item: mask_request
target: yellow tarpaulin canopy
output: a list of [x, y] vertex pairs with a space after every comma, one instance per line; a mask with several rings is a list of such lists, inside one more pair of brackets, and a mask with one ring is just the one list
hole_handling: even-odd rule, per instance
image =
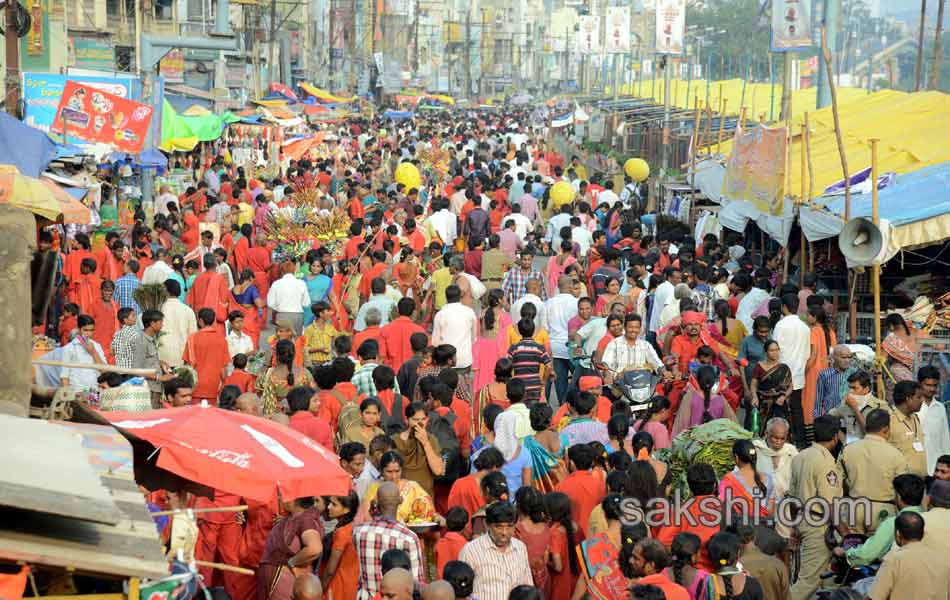
[[301, 83], [300, 86], [305, 92], [327, 103], [346, 103], [351, 102], [357, 97], [345, 98], [336, 96], [326, 91], [306, 83]]
[[[870, 166], [869, 138], [880, 138], [878, 149], [878, 172], [908, 173], [929, 166], [950, 161], [950, 146], [946, 142], [950, 137], [950, 95], [934, 91], [908, 93], [891, 90], [884, 90], [839, 104], [839, 117], [850, 175]], [[811, 161], [814, 169], [814, 194], [819, 196], [827, 186], [843, 179], [831, 107], [809, 111]], [[796, 198], [801, 196], [801, 160], [802, 142], [801, 131], [802, 115], [796, 114], [792, 120], [792, 142], [789, 149], [790, 174], [785, 195]], [[722, 154], [728, 157], [732, 146], [732, 139], [722, 145]], [[806, 176], [806, 194], [808, 181]]]
[[[763, 114], [766, 121], [778, 119], [781, 111], [782, 85], [776, 84], [773, 92], [771, 83], [747, 83], [743, 97], [743, 80], [739, 79], [712, 81], [708, 86], [708, 101], [712, 111], [718, 114], [722, 99], [726, 100], [726, 116], [737, 116], [742, 106], [747, 108], [746, 116], [748, 121], [758, 121]], [[703, 80], [688, 80], [673, 79], [671, 83], [670, 90], [671, 106], [683, 109], [694, 109], [697, 98], [701, 108], [705, 108], [707, 100], [707, 82]], [[622, 94], [645, 98], [651, 98], [658, 104], [664, 104], [664, 83], [662, 79], [650, 80], [629, 84], [621, 87]], [[803, 114], [807, 110], [813, 110], [816, 104], [816, 88], [813, 87], [792, 92], [792, 116]], [[838, 101], [841, 106], [867, 96], [866, 90], [857, 88], [838, 88]], [[774, 107], [770, 111], [770, 101]]]

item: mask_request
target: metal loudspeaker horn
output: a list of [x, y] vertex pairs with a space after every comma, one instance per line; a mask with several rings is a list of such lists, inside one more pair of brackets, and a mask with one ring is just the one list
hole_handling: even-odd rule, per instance
[[874, 225], [872, 221], [866, 218], [854, 218], [845, 225], [839, 234], [839, 247], [842, 253], [848, 260], [850, 264], [857, 266], [869, 266], [881, 263], [886, 243], [886, 239], [880, 228]]

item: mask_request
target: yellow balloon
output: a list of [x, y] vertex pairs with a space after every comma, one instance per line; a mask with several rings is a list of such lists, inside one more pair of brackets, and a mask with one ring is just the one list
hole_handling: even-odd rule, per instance
[[559, 181], [552, 186], [550, 192], [550, 198], [555, 208], [558, 208], [563, 205], [572, 202], [575, 196], [575, 191], [571, 184], [565, 181]]
[[401, 183], [405, 186], [407, 191], [413, 188], [419, 190], [421, 186], [421, 176], [417, 167], [411, 163], [407, 162], [402, 162], [396, 169], [394, 176], [397, 183]]
[[647, 179], [650, 173], [650, 169], [648, 163], [644, 160], [640, 158], [631, 158], [626, 161], [624, 165], [624, 172], [635, 181], [641, 182]]

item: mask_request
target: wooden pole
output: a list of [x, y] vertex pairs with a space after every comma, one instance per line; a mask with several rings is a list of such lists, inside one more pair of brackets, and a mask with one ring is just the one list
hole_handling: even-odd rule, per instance
[[[800, 187], [799, 210], [799, 224], [801, 224], [801, 207], [805, 206], [806, 200], [806, 191], [805, 176], [807, 167], [805, 142], [806, 126], [803, 121], [801, 125], [800, 156]], [[807, 258], [806, 247], [807, 241], [804, 233], [804, 229], [800, 227], [800, 263], [799, 284], [803, 284], [803, 276], [807, 268]]]
[[[812, 162], [810, 143], [810, 128], [807, 110], [804, 114], [804, 136], [803, 143], [805, 150], [809, 180], [808, 186], [807, 197], [808, 207], [813, 206], [814, 190], [814, 170]], [[809, 270], [814, 271], [815, 256], [814, 245], [809, 242]]]
[[918, 43], [915, 68], [915, 91], [920, 91], [922, 83], [922, 79], [924, 44], [924, 31], [926, 19], [926, 6], [927, 0], [921, 0], [921, 10], [918, 34]]
[[239, 506], [223, 507], [215, 507], [188, 509], [179, 509], [158, 511], [149, 513], [153, 517], [162, 516], [167, 516], [179, 514], [185, 514], [189, 512], [196, 514], [205, 513], [236, 512], [242, 512], [248, 509], [248, 505], [237, 505]]
[[832, 100], [832, 110], [835, 129], [836, 140], [843, 173], [844, 184], [845, 188], [845, 207], [844, 222], [850, 221], [850, 205], [851, 199], [850, 184], [850, 180], [845, 150], [841, 132], [836, 89], [833, 79], [832, 67], [831, 63], [832, 59], [827, 40], [827, 29], [822, 26], [821, 35], [822, 54], [825, 60], [829, 88]]
[[[713, 113], [711, 107], [707, 101], [705, 108], [706, 119], [706, 123], [703, 136], [703, 143], [710, 148], [712, 144], [711, 140], [712, 140], [711, 126]], [[712, 153], [711, 148], [708, 153], [711, 155]]]
[[746, 110], [747, 110], [745, 106], [742, 106], [740, 110], [739, 121], [739, 126], [744, 129], [745, 125], [746, 114]]
[[80, 368], [96, 370], [102, 372], [108, 372], [134, 376], [147, 377], [156, 377], [158, 373], [153, 369], [141, 369], [116, 367], [108, 364], [91, 364], [39, 359], [34, 359], [31, 364], [38, 365], [68, 368]]
[[807, 164], [809, 178], [808, 199], [808, 205], [812, 207], [814, 195], [814, 170], [812, 162], [810, 143], [810, 129], [808, 111], [804, 113], [805, 136], [803, 140], [806, 152]]
[[[232, 572], [247, 575], [256, 575], [256, 571], [248, 569], [220, 563], [196, 560], [195, 559], [194, 564], [201, 567], [206, 567], [224, 571]], [[168, 562], [170, 562], [176, 559], [173, 557], [168, 557]]]
[[696, 169], [696, 155], [698, 154], [699, 134], [700, 119], [701, 111], [699, 105], [698, 97], [694, 103], [695, 109], [695, 114], [692, 149], [690, 160], [691, 160], [691, 207], [695, 206], [695, 191]]
[[934, 54], [931, 69], [931, 74], [928, 81], [928, 89], [935, 90], [939, 90], [939, 83], [943, 53], [942, 35], [943, 31], [942, 21], [944, 16], [945, 0], [938, 0], [938, 12], [935, 29], [934, 50]]
[[[882, 359], [881, 344], [881, 310], [880, 277], [881, 269], [880, 264], [876, 263], [872, 265], [872, 280], [874, 300], [874, 324], [875, 350], [877, 366], [877, 375], [878, 395], [882, 397], [884, 388], [883, 375], [880, 368]], [[875, 227], [879, 227], [878, 198], [878, 191], [877, 180], [878, 174], [877, 149], [879, 138], [870, 138], [871, 158], [872, 204], [872, 221]]]
[[724, 134], [724, 132], [726, 113], [725, 114], [727, 102], [726, 99], [721, 99], [721, 109], [719, 113], [719, 126], [717, 138], [717, 145], [716, 149], [717, 153], [719, 153]]

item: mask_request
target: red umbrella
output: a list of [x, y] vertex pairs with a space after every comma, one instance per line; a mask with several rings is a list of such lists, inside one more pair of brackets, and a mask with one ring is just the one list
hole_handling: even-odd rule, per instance
[[301, 433], [268, 419], [206, 406], [192, 406], [141, 412], [103, 412], [99, 414], [125, 434], [142, 439], [154, 445], [159, 453], [157, 465], [189, 480], [250, 499], [266, 502], [275, 498], [278, 490], [285, 500], [314, 495], [346, 495], [352, 487], [351, 477], [340, 467], [338, 457]]

